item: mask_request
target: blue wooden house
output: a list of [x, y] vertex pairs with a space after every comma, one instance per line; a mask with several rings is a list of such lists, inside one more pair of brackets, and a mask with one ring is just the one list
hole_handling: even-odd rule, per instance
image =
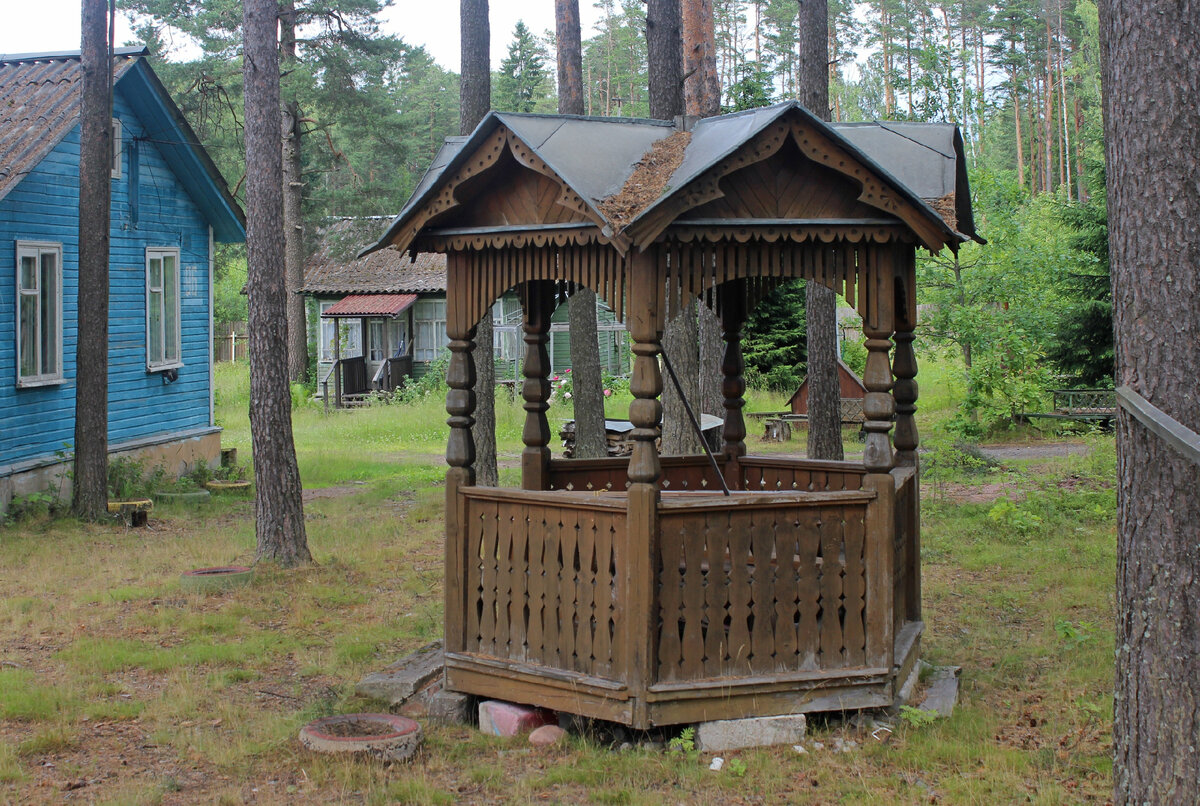
[[[125, 48], [115, 52], [110, 267], [110, 328], [108, 396], [110, 453], [133, 456], [176, 473], [199, 462], [213, 463], [219, 455], [220, 433], [213, 418], [212, 305], [213, 243], [244, 241], [244, 216], [221, 176], [151, 68], [144, 48]], [[79, 119], [83, 77], [78, 52], [0, 56], [0, 512], [14, 496], [62, 485], [74, 435], [76, 318], [78, 285]]]

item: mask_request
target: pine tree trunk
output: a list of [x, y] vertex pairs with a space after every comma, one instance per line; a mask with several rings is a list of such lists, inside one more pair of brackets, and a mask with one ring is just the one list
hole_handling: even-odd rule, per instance
[[[491, 107], [490, 44], [489, 3], [485, 0], [460, 0], [461, 60], [460, 105], [460, 134], [469, 135], [487, 114]], [[498, 475], [495, 424], [495, 373], [492, 314], [489, 307], [476, 329], [474, 357], [476, 370], [476, 406], [472, 431], [476, 452], [476, 483], [480, 486], [498, 486]]]
[[698, 356], [697, 303], [693, 300], [679, 312], [669, 311], [671, 317], [663, 335], [662, 350], [671, 363], [683, 392], [682, 398], [668, 373], [664, 373], [662, 400], [663, 413], [661, 455], [689, 455], [703, 452], [702, 442], [692, 427], [685, 409], [685, 399], [699, 418], [700, 413], [696, 407], [699, 395], [698, 375], [699, 371]]
[[720, 85], [716, 70], [715, 35], [712, 0], [681, 0], [681, 15], [683, 43], [684, 106], [686, 114], [706, 118], [720, 113]]
[[[836, 293], [815, 281], [807, 281], [806, 287], [808, 410], [807, 455], [812, 459], [840, 460], [844, 457], [841, 434], [840, 393], [837, 365]], [[802, 56], [800, 90], [802, 103], [815, 115], [827, 120], [829, 112], [828, 98], [827, 3], [823, 0], [801, 3], [801, 14], [798, 29]]]
[[[568, 305], [574, 417], [576, 430], [574, 457], [579, 458], [595, 458], [607, 456], [607, 446], [599, 346], [597, 334], [597, 297], [594, 290], [579, 286], [570, 298]], [[562, 114], [583, 114], [581, 31], [578, 0], [555, 0], [559, 98], [558, 111]]]
[[682, 78], [682, 56], [681, 21], [679, 0], [647, 0], [647, 43], [650, 117], [657, 119], [670, 120], [683, 113]]
[[[1200, 14], [1194, 4], [1144, 0], [1109, 0], [1100, 6], [1104, 119], [1107, 166], [1109, 245], [1112, 272], [1117, 378], [1193, 432], [1200, 431], [1200, 407], [1196, 379], [1200, 372], [1200, 239], [1194, 224], [1200, 217], [1200, 62], [1191, 46], [1200, 28]], [[1114, 803], [1194, 804], [1200, 801], [1200, 477], [1197, 467], [1122, 409], [1118, 418], [1118, 533]]]
[[79, 173], [80, 186], [78, 228], [78, 330], [76, 344], [76, 388], [72, 511], [78, 516], [92, 521], [104, 517], [107, 511], [107, 435], [109, 274], [112, 104], [111, 87], [112, 64], [109, 56], [107, 4], [104, 0], [84, 0], [82, 7], [81, 67], [83, 72]]
[[[288, 377], [291, 382], [302, 382], [306, 379], [308, 360], [307, 326], [304, 299], [300, 292], [303, 285], [303, 270], [305, 254], [302, 202], [303, 184], [301, 150], [301, 111], [296, 99], [288, 99], [283, 108], [282, 124], [284, 224], [288, 339]], [[294, 69], [297, 61], [295, 0], [282, 0], [280, 7], [280, 45], [282, 68], [285, 72]]]
[[278, 3], [274, 0], [244, 0], [244, 76], [248, 282], [248, 347], [250, 366], [250, 417], [256, 493], [256, 560], [271, 560], [285, 567], [312, 562], [306, 538], [299, 474], [292, 435], [291, 398], [287, 370], [286, 278], [284, 260], [282, 126], [280, 99], [280, 70], [277, 37]]

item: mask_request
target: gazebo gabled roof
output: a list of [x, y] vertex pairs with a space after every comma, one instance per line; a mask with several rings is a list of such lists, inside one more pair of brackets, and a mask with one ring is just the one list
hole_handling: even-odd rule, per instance
[[[688, 140], [661, 193], [622, 221], [605, 212], [604, 202], [618, 195], [632, 175], [647, 163], [655, 145], [682, 130], [671, 121], [491, 112], [469, 137], [448, 138], [408, 202], [378, 243], [362, 251], [364, 255], [389, 245], [409, 250], [426, 223], [467, 202], [454, 196], [453, 186], [487, 170], [503, 148], [497, 139], [500, 128], [520, 163], [553, 179], [565, 189], [564, 200], [579, 213], [571, 225], [592, 227], [622, 250], [630, 243], [647, 243], [680, 214], [701, 201], [720, 197], [715, 182], [744, 163], [739, 154], [763, 139], [768, 129], [787, 125], [806, 142], [819, 140], [826, 165], [864, 186], [861, 199], [909, 226], [930, 250], [975, 237], [960, 143], [954, 125], [889, 123], [830, 125], [792, 101], [770, 107], [690, 122]], [[818, 153], [814, 144], [807, 156]], [[568, 222], [546, 226], [568, 227]]]

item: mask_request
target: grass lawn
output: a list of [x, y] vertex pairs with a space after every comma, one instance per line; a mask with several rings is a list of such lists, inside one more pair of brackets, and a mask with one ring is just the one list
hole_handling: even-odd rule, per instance
[[[178, 573], [189, 568], [253, 560], [253, 502], [248, 497], [223, 499], [196, 509], [158, 506], [147, 530], [32, 517], [0, 530], [0, 801], [135, 803], [836, 803], [1103, 803], [1110, 796], [1115, 535], [1114, 453], [1111, 436], [1073, 437], [1081, 453], [1040, 450], [992, 469], [965, 467], [940, 430], [955, 397], [953, 368], [923, 365], [921, 426], [933, 435], [930, 462], [940, 470], [923, 488], [925, 658], [963, 667], [960, 705], [952, 718], [923, 725], [899, 719], [889, 740], [883, 743], [836, 720], [813, 724], [809, 733], [828, 748], [800, 755], [788, 747], [729, 753], [722, 773], [707, 770], [709, 757], [638, 749], [620, 752], [580, 737], [548, 750], [486, 736], [468, 728], [427, 726], [426, 748], [413, 764], [401, 767], [313, 757], [295, 739], [299, 727], [313, 717], [371, 707], [352, 695], [355, 681], [441, 634], [443, 415], [441, 400], [329, 414], [308, 403], [294, 413], [295, 438], [305, 487], [308, 536], [317, 566], [294, 572], [261, 571], [251, 587], [215, 597], [182, 593]], [[245, 367], [224, 365], [218, 370], [218, 415], [227, 445], [249, 454]], [[502, 481], [516, 481], [522, 410], [504, 402], [498, 412]], [[782, 409], [781, 395], [752, 398], [751, 410]], [[856, 739], [859, 750], [835, 754], [828, 749], [836, 737]], [[798, 450], [803, 435], [770, 451]], [[623, 417], [617, 398], [608, 414]]]

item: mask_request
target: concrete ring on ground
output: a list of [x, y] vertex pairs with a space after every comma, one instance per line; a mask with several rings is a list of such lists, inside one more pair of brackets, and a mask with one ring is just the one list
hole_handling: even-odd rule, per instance
[[172, 491], [163, 490], [152, 493], [155, 499], [162, 502], [174, 502], [188, 504], [193, 504], [206, 502], [210, 500], [210, 494], [208, 490]]
[[241, 492], [249, 489], [251, 482], [247, 480], [226, 480], [216, 479], [206, 483], [207, 490], [217, 493], [232, 492]]
[[407, 761], [414, 755], [422, 742], [422, 731], [418, 723], [405, 717], [380, 713], [352, 713], [321, 718], [304, 725], [299, 734], [300, 742], [309, 750], [318, 753], [345, 754], [360, 754], [383, 761]]
[[202, 593], [217, 592], [249, 585], [253, 576], [253, 569], [245, 566], [221, 566], [195, 569], [181, 573], [180, 582], [181, 588], [185, 591]]

